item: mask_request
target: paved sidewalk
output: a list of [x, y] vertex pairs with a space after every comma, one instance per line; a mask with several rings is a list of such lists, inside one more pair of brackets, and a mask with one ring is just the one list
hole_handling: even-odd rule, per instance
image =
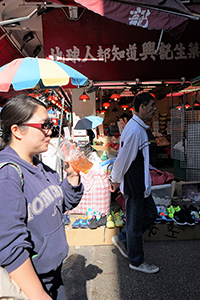
[[68, 257], [63, 266], [63, 278], [69, 300], [98, 300], [102, 299], [109, 300], [180, 300], [200, 300], [200, 240], [191, 240], [187, 241], [144, 242], [144, 248], [146, 260], [159, 266], [161, 272], [154, 274], [147, 274], [132, 270], [128, 266], [128, 260], [122, 256], [114, 245], [102, 246], [92, 246], [70, 247], [69, 253]]

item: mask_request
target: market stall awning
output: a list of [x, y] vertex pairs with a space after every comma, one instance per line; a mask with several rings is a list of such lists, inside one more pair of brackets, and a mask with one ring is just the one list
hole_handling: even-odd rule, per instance
[[200, 23], [191, 19], [184, 33], [178, 41], [173, 37], [168, 34], [164, 34], [161, 43], [159, 52], [156, 56], [156, 51], [160, 32], [157, 30], [147, 30], [143, 28], [132, 26], [106, 18], [89, 10], [86, 9], [79, 19], [73, 21], [66, 17], [62, 9], [57, 8], [43, 15], [43, 27], [44, 55], [52, 59], [66, 63], [73, 67], [94, 81], [118, 81], [131, 82], [139, 78], [140, 81], [153, 81], [175, 79], [180, 79], [184, 77], [188, 80], [199, 75], [197, 66], [200, 64], [199, 48], [200, 42], [199, 32], [200, 28]]
[[118, 21], [126, 24], [144, 28], [162, 30], [166, 31], [178, 38], [181, 36], [190, 18], [197, 19], [181, 2], [180, 0], [168, 0], [164, 1], [156, 0], [147, 0], [149, 1], [139, 0], [135, 1], [131, 0], [122, 0], [118, 1], [110, 0], [75, 0], [75, 2], [80, 4], [90, 10], [101, 15], [116, 21]]

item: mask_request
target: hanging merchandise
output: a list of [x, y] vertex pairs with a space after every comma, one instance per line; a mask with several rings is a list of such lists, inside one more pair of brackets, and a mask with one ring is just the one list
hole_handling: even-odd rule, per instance
[[110, 183], [106, 174], [101, 173], [91, 169], [89, 173], [85, 174], [81, 173], [81, 180], [84, 186], [84, 193], [82, 198], [81, 201], [77, 207], [70, 211], [70, 213], [72, 213], [85, 214], [88, 208], [93, 208], [91, 209], [96, 210], [98, 209], [101, 213], [105, 213], [106, 214], [109, 212], [110, 208], [110, 200], [111, 194], [109, 190]]
[[58, 126], [59, 125], [59, 121], [58, 118], [52, 118], [51, 120], [54, 124], [54, 126]]

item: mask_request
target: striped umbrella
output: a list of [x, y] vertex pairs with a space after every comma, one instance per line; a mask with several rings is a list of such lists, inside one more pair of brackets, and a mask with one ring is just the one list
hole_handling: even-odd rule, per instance
[[0, 92], [7, 92], [11, 86], [15, 91], [26, 89], [34, 88], [37, 86], [40, 88], [55, 88], [60, 86], [64, 86], [68, 88], [75, 88], [79, 86], [85, 85], [87, 81], [87, 77], [82, 74], [69, 66], [63, 63], [43, 58], [38, 58], [27, 57], [23, 58], [16, 59], [0, 68]]

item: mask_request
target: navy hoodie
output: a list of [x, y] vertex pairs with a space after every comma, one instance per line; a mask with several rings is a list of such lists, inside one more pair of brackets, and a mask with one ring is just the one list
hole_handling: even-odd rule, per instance
[[19, 165], [22, 171], [24, 180], [24, 185], [22, 188], [19, 175], [13, 167], [8, 165], [4, 166], [0, 171], [0, 265], [6, 268], [7, 272], [11, 272], [25, 262], [28, 257], [32, 257], [32, 262], [38, 274], [44, 274], [53, 270], [56, 270], [68, 253], [68, 245], [66, 239], [62, 215], [63, 211], [72, 209], [77, 206], [80, 201], [83, 194], [83, 186], [81, 182], [77, 186], [73, 186], [68, 182], [67, 178], [60, 182], [58, 173], [53, 170], [34, 157], [34, 163], [36, 167], [23, 160], [19, 156], [11, 147], [7, 146], [4, 150], [0, 152], [0, 163], [7, 162], [13, 162]]

